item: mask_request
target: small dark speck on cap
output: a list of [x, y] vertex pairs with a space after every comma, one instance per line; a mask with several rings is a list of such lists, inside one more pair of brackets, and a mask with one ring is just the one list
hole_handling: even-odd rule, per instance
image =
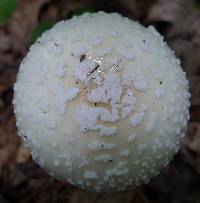
[[86, 57], [86, 55], [84, 53], [82, 56], [81, 54], [80, 61], [81, 63]]

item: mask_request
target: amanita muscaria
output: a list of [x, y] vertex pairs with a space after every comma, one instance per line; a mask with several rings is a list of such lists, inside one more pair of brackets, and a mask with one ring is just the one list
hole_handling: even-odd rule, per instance
[[86, 13], [81, 16], [57, 23], [52, 29], [44, 33], [31, 48], [21, 64], [14, 88], [14, 104], [18, 130], [25, 144], [31, 152], [34, 160], [51, 174], [62, 180], [67, 181], [81, 188], [94, 191], [102, 191], [106, 192], [127, 190], [147, 182], [160, 171], [162, 167], [167, 165], [179, 148], [181, 139], [184, 135], [189, 115], [189, 99], [188, 82], [184, 73], [180, 66], [180, 61], [175, 57], [174, 53], [163, 40], [162, 36], [150, 25], [147, 29], [138, 23], [115, 13], [109, 14], [102, 12], [92, 14]]

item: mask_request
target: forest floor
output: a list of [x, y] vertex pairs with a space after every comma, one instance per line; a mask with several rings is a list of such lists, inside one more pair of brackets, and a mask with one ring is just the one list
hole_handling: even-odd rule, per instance
[[[175, 0], [171, 1], [165, 0], [118, 0], [114, 1], [102, 0], [62, 0], [58, 1], [54, 0], [18, 0], [17, 8], [7, 25], [0, 27], [0, 203], [7, 203], [11, 202], [20, 203], [53, 203], [57, 202], [82, 203], [118, 203], [122, 202], [127, 203], [200, 203], [200, 2], [191, 0]], [[190, 111], [191, 117], [189, 122], [187, 135], [184, 137], [182, 148], [171, 163], [161, 171], [161, 174], [151, 180], [149, 184], [140, 187], [136, 190], [114, 194], [97, 194], [84, 191], [58, 181], [51, 177], [36, 164], [32, 160], [28, 151], [23, 145], [17, 135], [12, 103], [13, 91], [13, 85], [15, 81], [20, 62], [27, 52], [31, 44], [31, 33], [38, 23], [45, 20], [56, 22], [62, 19], [67, 19], [73, 11], [80, 8], [92, 8], [96, 10], [103, 10], [109, 12], [113, 11], [118, 12], [134, 20], [138, 20], [145, 25], [153, 24], [159, 32], [165, 36], [165, 39], [171, 48], [175, 50], [176, 55], [181, 59], [183, 68], [186, 73], [189, 80], [190, 90], [192, 94]]]

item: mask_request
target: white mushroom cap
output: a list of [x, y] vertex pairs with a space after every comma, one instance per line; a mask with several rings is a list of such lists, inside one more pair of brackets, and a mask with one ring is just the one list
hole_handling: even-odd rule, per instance
[[29, 52], [21, 64], [14, 90], [14, 100], [13, 100], [19, 133], [25, 144], [30, 150], [34, 159], [51, 174], [84, 189], [95, 191], [120, 191], [133, 188], [138, 185], [149, 181], [151, 177], [155, 176], [163, 166], [167, 165], [179, 148], [181, 139], [184, 134], [189, 116], [188, 110], [189, 102], [188, 82], [180, 66], [180, 62], [153, 27], [146, 28], [135, 22], [118, 14], [108, 14], [100, 12], [93, 14], [87, 14], [57, 23], [50, 31], [45, 32], [31, 48]]

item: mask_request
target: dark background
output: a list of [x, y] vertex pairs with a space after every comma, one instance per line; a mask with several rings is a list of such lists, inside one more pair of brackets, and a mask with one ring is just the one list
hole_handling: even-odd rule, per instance
[[[7, 203], [11, 202], [22, 203], [48, 203], [57, 202], [61, 203], [65, 202], [76, 203], [135, 203], [200, 203], [200, 1], [190, 0], [59, 0], [18, 0], [16, 9], [10, 18], [4, 25], [0, 26], [0, 203]], [[88, 10], [103, 10], [107, 12], [115, 11], [134, 20], [139, 21], [145, 25], [153, 24], [160, 33], [164, 35], [167, 42], [175, 51], [177, 56], [181, 59], [183, 68], [187, 75], [190, 85], [190, 90], [192, 94], [190, 111], [191, 115], [187, 134], [183, 141], [183, 146], [172, 162], [156, 177], [148, 184], [140, 187], [135, 191], [112, 194], [97, 194], [84, 191], [67, 184], [57, 181], [51, 177], [32, 161], [29, 153], [24, 147], [17, 135], [12, 104], [11, 104], [13, 93], [12, 89], [20, 63], [32, 42], [35, 35], [38, 35], [38, 26], [42, 22], [47, 21], [52, 24], [62, 19], [66, 19], [78, 13]], [[46, 29], [42, 26], [42, 30]]]

